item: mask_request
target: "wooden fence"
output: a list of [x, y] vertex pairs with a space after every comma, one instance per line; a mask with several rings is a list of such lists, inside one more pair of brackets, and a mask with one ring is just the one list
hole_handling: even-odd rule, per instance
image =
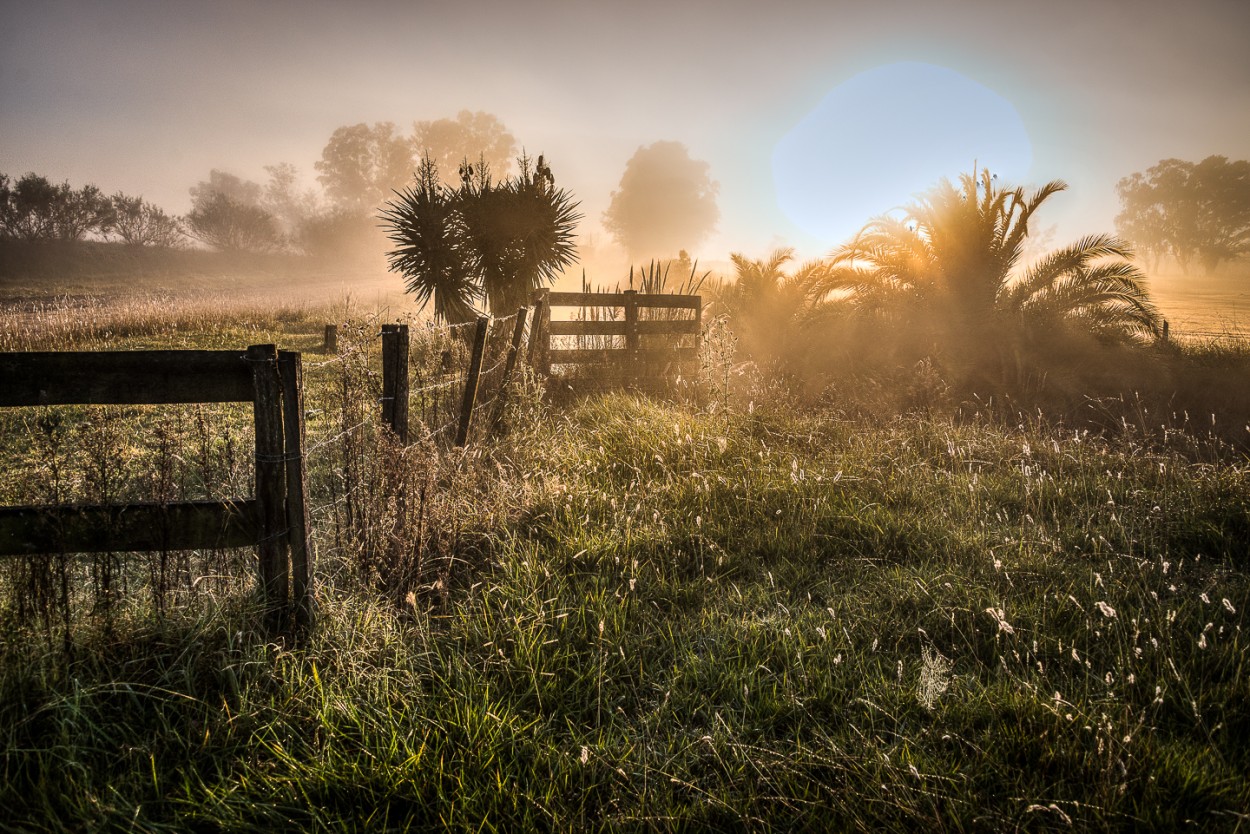
[[[698, 358], [698, 340], [702, 324], [702, 298], [696, 295], [646, 294], [631, 290], [618, 293], [578, 293], [541, 291], [538, 296], [540, 315], [537, 324], [539, 346], [535, 366], [549, 376], [572, 378], [601, 385], [643, 385], [669, 382], [679, 373], [693, 375]], [[573, 309], [572, 318], [553, 315], [557, 310]]]
[[304, 434], [301, 356], [296, 352], [278, 351], [274, 345], [255, 345], [245, 351], [181, 351], [41, 352], [0, 354], [0, 408], [54, 405], [169, 404], [252, 402], [255, 428], [255, 494], [253, 498], [190, 502], [0, 507], [0, 556], [52, 553], [167, 551], [254, 546], [258, 548], [260, 581], [271, 625], [282, 623], [294, 597], [296, 622], [307, 623], [311, 615], [312, 567], [309, 549], [303, 449]]
[[[382, 326], [382, 420], [403, 444], [408, 442], [410, 381], [409, 376], [409, 326], [404, 324], [387, 324]], [[455, 446], [467, 445], [476, 414], [479, 410], [479, 391], [484, 374], [490, 321], [489, 317], [480, 317], [473, 323], [468, 366], [465, 374], [454, 438]], [[501, 420], [510, 382], [514, 373], [526, 329], [529, 308], [519, 308], [514, 316], [515, 320], [503, 356], [498, 356], [496, 366], [501, 372], [491, 378], [494, 395], [490, 401], [489, 429], [493, 431]]]
[[[601, 388], [619, 385], [641, 388], [662, 388], [679, 375], [696, 376], [702, 312], [700, 295], [648, 294], [631, 291], [616, 293], [574, 293], [539, 290], [531, 307], [525, 307], [493, 324], [488, 316], [462, 326], [473, 328], [467, 335], [468, 356], [455, 422], [446, 436], [465, 447], [482, 412], [487, 434], [498, 428], [505, 412], [510, 383], [520, 362], [524, 361], [555, 382], [548, 391], [560, 391], [572, 386]], [[402, 443], [408, 442], [410, 397], [414, 395], [409, 376], [410, 341], [408, 324], [386, 324], [381, 327], [382, 357], [382, 420]], [[553, 317], [553, 310], [571, 310], [577, 318]], [[426, 389], [447, 387], [448, 382], [427, 383]], [[442, 429], [427, 425], [427, 430], [439, 433]]]

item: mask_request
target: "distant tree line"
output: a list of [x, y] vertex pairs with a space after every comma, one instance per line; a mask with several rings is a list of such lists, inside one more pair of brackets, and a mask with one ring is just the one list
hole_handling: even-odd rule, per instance
[[[0, 173], [0, 240], [103, 240], [152, 247], [180, 247], [194, 242], [222, 252], [290, 252], [346, 261], [381, 260], [389, 245], [383, 226], [386, 203], [414, 188], [432, 193], [437, 190], [428, 179], [431, 170], [447, 193], [462, 193], [465, 184], [455, 176], [465, 164], [496, 178], [492, 201], [521, 181], [513, 179], [513, 160], [524, 157], [512, 132], [493, 114], [463, 110], [456, 117], [414, 122], [407, 133], [391, 122], [349, 124], [334, 130], [313, 166], [317, 187], [304, 187], [296, 165], [284, 162], [264, 167], [267, 179], [259, 183], [216, 168], [189, 189], [191, 208], [184, 216], [172, 215], [145, 199], [120, 193], [107, 197], [94, 184], [76, 188], [30, 172], [16, 181]], [[631, 257], [672, 257], [680, 250], [690, 250], [707, 237], [718, 221], [717, 184], [710, 176], [708, 163], [691, 158], [684, 144], [665, 140], [639, 149], [627, 163], [620, 184], [602, 218], [606, 228]]]
[[1149, 269], [1156, 269], [1163, 259], [1172, 259], [1185, 272], [1196, 262], [1210, 275], [1222, 263], [1250, 256], [1250, 161], [1229, 161], [1224, 156], [1210, 156], [1198, 163], [1166, 158], [1146, 171], [1135, 173], [1120, 180], [1117, 187], [1122, 209], [1116, 220], [1118, 232], [1134, 244]]
[[262, 184], [216, 169], [190, 188], [191, 208], [185, 216], [172, 215], [142, 198], [119, 193], [108, 197], [92, 184], [76, 188], [31, 172], [17, 179], [0, 173], [0, 238], [29, 241], [73, 241], [91, 239], [147, 246], [180, 246], [194, 240], [216, 250], [258, 252], [291, 251], [323, 256], [356, 256], [368, 251], [380, 256], [386, 245], [377, 214], [387, 199], [413, 182], [421, 159], [427, 157], [451, 172], [466, 158], [506, 176], [518, 147], [514, 137], [493, 114], [464, 110], [453, 119], [414, 122], [411, 133], [401, 134], [391, 122], [345, 126], [334, 131], [314, 166], [320, 191], [299, 186], [298, 170], [289, 162], [266, 166], [267, 180]]
[[0, 172], [0, 239], [31, 241], [76, 241], [91, 237], [137, 245], [168, 246], [176, 245], [183, 239], [180, 221], [140, 198], [118, 193], [110, 197], [91, 184], [74, 190], [67, 181], [57, 184], [40, 175], [28, 173], [16, 180]]

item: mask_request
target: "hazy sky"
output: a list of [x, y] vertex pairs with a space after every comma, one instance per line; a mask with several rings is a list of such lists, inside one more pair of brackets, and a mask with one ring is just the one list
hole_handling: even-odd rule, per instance
[[[598, 220], [636, 148], [664, 138], [684, 142], [720, 183], [718, 232], [694, 254], [717, 261], [738, 250], [757, 257], [781, 242], [814, 257], [838, 242], [805, 232], [780, 208], [772, 158], [787, 136], [825, 101], [819, 129], [829, 131], [829, 158], [813, 159], [812, 190], [824, 190], [839, 167], [888, 171], [902, 157], [924, 162], [935, 143], [933, 123], [908, 128], [908, 96], [886, 87], [859, 112], [842, 113], [847, 83], [868, 72], [903, 62], [936, 65], [996, 94], [1014, 110], [1031, 144], [1026, 184], [1064, 178], [1072, 188], [1050, 201], [1040, 223], [1059, 225], [1055, 244], [1087, 232], [1113, 230], [1116, 179], [1168, 157], [1197, 160], [1211, 154], [1250, 159], [1250, 4], [1242, 0], [966, 2], [879, 0], [870, 4], [779, 0], [747, 2], [462, 2], [140, 2], [0, 1], [0, 171], [16, 176], [28, 171], [143, 196], [175, 213], [189, 209], [188, 188], [217, 167], [260, 182], [264, 165], [291, 161], [312, 186], [313, 164], [334, 128], [359, 122], [393, 121], [407, 133], [413, 121], [451, 117], [465, 108], [495, 113], [532, 153], [546, 153], [558, 180], [584, 204], [583, 232], [605, 237]], [[827, 198], [863, 218], [890, 207], [886, 192], [860, 180]], [[960, 173], [935, 158], [929, 181]], [[855, 136], [856, 159], [836, 151]], [[819, 134], [801, 147], [822, 149]], [[987, 117], [987, 135], [1003, 123]]]

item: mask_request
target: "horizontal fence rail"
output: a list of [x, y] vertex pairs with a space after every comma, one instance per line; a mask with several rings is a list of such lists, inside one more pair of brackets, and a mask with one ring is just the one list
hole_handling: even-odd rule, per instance
[[545, 292], [548, 304], [553, 307], [614, 307], [623, 308], [630, 304], [639, 307], [701, 310], [702, 303], [701, 296], [693, 295], [658, 294], [646, 294], [631, 290], [618, 293], [552, 292]]
[[253, 345], [245, 351], [175, 351], [33, 352], [0, 354], [0, 407], [83, 405], [157, 405], [235, 402], [252, 402], [255, 431], [255, 498], [105, 505], [0, 506], [0, 556], [64, 553], [171, 551], [255, 546], [258, 552], [259, 572], [271, 623], [276, 624], [286, 615], [293, 576], [297, 621], [306, 621], [311, 611], [311, 561], [307, 544], [307, 517], [303, 465], [304, 426], [300, 353], [277, 350], [274, 345]]
[[0, 555], [29, 555], [61, 552], [76, 553], [133, 552], [211, 548], [216, 549], [252, 546], [259, 537], [257, 502], [253, 499], [233, 501], [205, 501], [162, 504], [96, 505], [75, 505], [0, 507]]
[[[616, 384], [634, 387], [663, 386], [680, 374], [692, 372], [698, 360], [698, 340], [702, 330], [702, 300], [701, 296], [646, 293], [631, 290], [617, 293], [559, 292], [540, 291], [537, 297], [541, 317], [534, 329], [541, 341], [537, 351], [531, 350], [534, 366], [563, 383], [599, 387]], [[572, 311], [572, 318], [555, 317], [554, 312], [561, 308]]]
[[88, 404], [104, 405], [121, 404], [145, 405], [238, 402], [253, 401], [254, 395], [252, 372], [240, 351], [163, 351], [68, 352], [39, 352], [0, 354], [0, 407]]

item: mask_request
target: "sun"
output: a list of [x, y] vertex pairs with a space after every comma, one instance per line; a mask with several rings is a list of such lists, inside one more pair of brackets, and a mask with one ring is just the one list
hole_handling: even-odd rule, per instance
[[1008, 181], [1023, 182], [1032, 164], [1032, 143], [1015, 106], [996, 92], [948, 68], [913, 61], [882, 66], [856, 75], [839, 85], [777, 142], [772, 155], [772, 171], [779, 209], [793, 224], [825, 246], [845, 242], [870, 218], [902, 205], [943, 177], [954, 178], [978, 165]]

